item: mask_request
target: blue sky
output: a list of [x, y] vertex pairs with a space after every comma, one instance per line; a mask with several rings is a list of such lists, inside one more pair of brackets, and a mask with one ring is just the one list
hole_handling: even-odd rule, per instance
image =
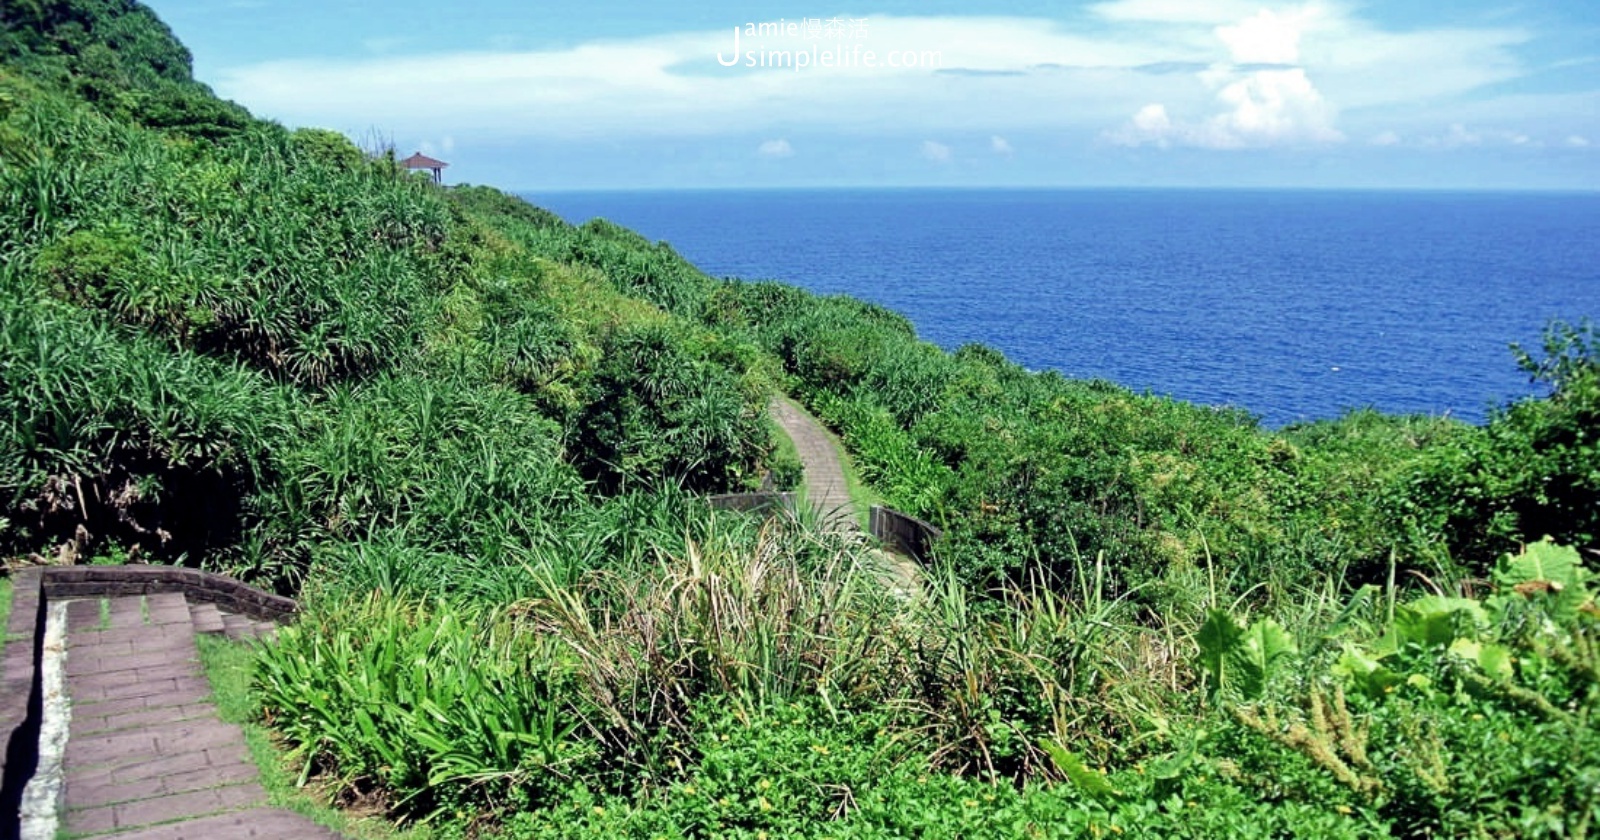
[[[378, 138], [451, 161], [447, 181], [488, 183], [512, 190], [872, 186], [1168, 186], [1600, 189], [1600, 19], [1591, 0], [1581, 2], [1144, 0], [980, 2], [798, 0], [680, 4], [592, 0], [580, 3], [303, 0], [146, 0], [193, 50], [197, 75], [220, 93], [286, 125], [337, 128], [366, 145]], [[746, 25], [797, 23], [762, 34]]]

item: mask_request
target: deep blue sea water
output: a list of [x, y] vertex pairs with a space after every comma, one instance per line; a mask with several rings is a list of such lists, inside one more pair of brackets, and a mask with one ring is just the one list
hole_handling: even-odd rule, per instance
[[846, 293], [907, 314], [922, 337], [947, 348], [982, 341], [1029, 368], [1110, 381], [1203, 404], [1232, 404], [1260, 415], [1268, 425], [1335, 416], [1352, 407], [1452, 415], [1479, 422], [1489, 406], [1534, 391], [1506, 348], [1514, 340], [1535, 346], [1548, 319], [1600, 315], [1600, 195], [1359, 192], [1105, 190], [843, 190], [536, 193], [526, 197], [576, 222], [601, 216], [670, 244], [711, 275], [783, 280], [821, 293]]

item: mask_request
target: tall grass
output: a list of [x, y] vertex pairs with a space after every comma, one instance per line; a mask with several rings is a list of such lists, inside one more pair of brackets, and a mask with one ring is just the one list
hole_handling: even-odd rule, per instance
[[38, 255], [37, 270], [53, 279], [60, 295], [102, 308], [120, 321], [163, 333], [182, 346], [242, 359], [285, 381], [318, 385], [389, 365], [416, 343], [429, 289], [426, 257], [444, 242], [451, 214], [444, 203], [410, 181], [386, 178], [372, 165], [349, 172], [314, 158], [283, 130], [264, 125], [240, 135], [214, 154], [66, 106], [52, 96], [26, 98], [12, 121], [26, 126], [38, 151], [31, 159], [0, 164], [0, 219], [24, 234], [17, 245]]
[[[864, 544], [781, 517], [753, 530], [749, 521], [714, 517], [680, 552], [573, 574], [567, 567], [520, 564], [484, 575], [520, 598], [489, 607], [471, 587], [444, 597], [427, 581], [452, 574], [448, 558], [385, 567], [402, 576], [387, 581], [387, 594], [318, 598], [311, 613], [267, 650], [261, 685], [268, 715], [301, 749], [311, 767], [343, 777], [352, 785], [380, 784], [406, 815], [464, 796], [481, 808], [502, 808], [510, 788], [478, 785], [516, 782], [517, 796], [574, 773], [617, 792], [672, 782], [698, 760], [693, 748], [710, 706], [748, 718], [787, 704], [814, 706], [842, 721], [866, 713], [882, 715], [888, 739], [937, 766], [979, 778], [1051, 778], [1057, 772], [1040, 743], [1066, 744], [1083, 755], [1107, 757], [1142, 727], [1139, 690], [1122, 686], [1157, 644], [1116, 599], [1076, 602], [1039, 590], [1009, 592], [1003, 606], [977, 601], [949, 574], [908, 600], [884, 585]], [[477, 689], [513, 672], [526, 683], [483, 704]], [[453, 726], [485, 730], [438, 732], [447, 717]]]

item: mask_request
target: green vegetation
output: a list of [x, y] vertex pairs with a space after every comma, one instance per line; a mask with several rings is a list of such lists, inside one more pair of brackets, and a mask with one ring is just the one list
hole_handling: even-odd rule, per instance
[[[1106, 383], [1071, 381], [1053, 373], [1030, 374], [986, 347], [970, 346], [950, 355], [918, 340], [902, 318], [875, 306], [844, 298], [820, 298], [780, 284], [729, 282], [717, 290], [706, 317], [719, 328], [761, 344], [782, 360], [797, 393], [841, 435], [866, 477], [894, 506], [949, 529], [944, 557], [979, 584], [1041, 573], [1057, 583], [1072, 577], [1078, 557], [1104, 554], [1122, 592], [1141, 588], [1155, 604], [1167, 603], [1175, 577], [1210, 568], [1237, 592], [1261, 582], [1289, 583], [1335, 573], [1355, 583], [1380, 582], [1392, 558], [1431, 574], [1483, 574], [1503, 552], [1546, 534], [1576, 545], [1594, 545], [1597, 452], [1592, 432], [1598, 415], [1593, 327], [1554, 326], [1543, 362], [1522, 354], [1523, 366], [1554, 389], [1552, 397], [1513, 404], [1480, 429], [1443, 419], [1388, 417], [1368, 411], [1268, 434], [1250, 416], [1131, 393]], [[1291, 591], [1279, 584], [1262, 589], [1264, 595]]]
[[[805, 532], [768, 529], [754, 554], [737, 538], [705, 546], [691, 559], [561, 584], [545, 577], [538, 592], [504, 606], [368, 595], [325, 608], [290, 629], [266, 652], [257, 679], [268, 719], [294, 743], [306, 773], [340, 771], [392, 792], [398, 813], [423, 818], [502, 811], [509, 836], [926, 836], [941, 837], [1078, 836], [1093, 824], [1108, 832], [1161, 830], [1182, 837], [1279, 835], [1286, 831], [1357, 837], [1370, 833], [1335, 811], [1302, 803], [1261, 802], [1248, 785], [1207, 780], [1202, 765], [1160, 778], [1132, 767], [1106, 777], [1085, 768], [1060, 739], [1079, 728], [1115, 735], [1130, 723], [1106, 714], [1104, 677], [1137, 666], [1139, 632], [1126, 604], [1014, 592], [1006, 610], [989, 610], [952, 579], [924, 601], [904, 603], [890, 596], [850, 553]], [[1072, 749], [1097, 758], [1113, 748], [1103, 735], [1095, 745], [1072, 740]], [[1190, 799], [1225, 807], [1198, 818]], [[1083, 783], [1046, 783], [1076, 767]]]
[[261, 781], [272, 806], [289, 809], [345, 836], [362, 840], [428, 840], [433, 834], [425, 828], [398, 830], [382, 816], [381, 810], [369, 809], [364, 817], [351, 808], [341, 809], [334, 806], [321, 792], [302, 784], [286, 766], [271, 729], [261, 724], [259, 699], [250, 690], [258, 654], [256, 644], [199, 634], [196, 638], [202, 666], [213, 689], [213, 700], [222, 719], [242, 727], [251, 757], [261, 770]]
[[0, 578], [0, 654], [4, 653], [6, 644], [11, 640], [9, 629], [9, 619], [12, 605], [13, 587], [12, 581], [8, 578]]
[[801, 486], [804, 468], [793, 440], [785, 431], [773, 423], [772, 429], [776, 446], [772, 456], [774, 483], [775, 487], [782, 489], [795, 489]]
[[[257, 680], [269, 720], [295, 744], [306, 773], [337, 769], [392, 793], [398, 812], [421, 818], [502, 811], [510, 836], [1079, 836], [1089, 828], [1166, 836], [1582, 836], [1600, 809], [1593, 714], [1600, 701], [1600, 653], [1592, 579], [1573, 550], [1542, 542], [1498, 567], [1495, 595], [1477, 599], [1361, 589], [1344, 602], [1317, 602], [1294, 634], [1270, 617], [1245, 624], [1217, 609], [1188, 635], [1199, 652], [1193, 662], [1150, 662], [1182, 629], [1142, 627], [1130, 605], [1088, 590], [1075, 599], [1013, 590], [1000, 605], [973, 599], [956, 580], [935, 581], [925, 598], [905, 604], [889, 597], [842, 552], [777, 531], [753, 557], [736, 541], [706, 548], [689, 563], [593, 577], [567, 587], [545, 578], [539, 593], [504, 606], [372, 596], [328, 607], [268, 648]], [[1160, 685], [1157, 670], [1183, 670], [1176, 684]]]
[[109, 116], [200, 138], [220, 138], [232, 135], [252, 123], [248, 112], [233, 103], [220, 101], [191, 77], [192, 56], [148, 8], [125, 0], [15, 0], [0, 11], [0, 60], [65, 90]]
[[[489, 191], [441, 192], [398, 173], [385, 161], [328, 154], [326, 138], [257, 123], [225, 142], [193, 142], [112, 120], [20, 77], [2, 75], [5, 130], [22, 138], [0, 171], [0, 224], [19, 234], [6, 240], [0, 269], [4, 326], [0, 333], [0, 404], [13, 421], [0, 430], [0, 490], [8, 499], [4, 548], [18, 552], [77, 540], [78, 529], [144, 558], [203, 558], [208, 565], [291, 589], [313, 564], [341, 563], [357, 537], [387, 550], [475, 557], [475, 568], [515, 566], [555, 552], [583, 559], [649, 549], [627, 518], [644, 511], [687, 516], [686, 495], [758, 485], [773, 443], [762, 414], [771, 390], [755, 348], [737, 345], [616, 290], [603, 273], [578, 263], [556, 263], [507, 236], [572, 249], [591, 247], [601, 237], [566, 225], [529, 233], [529, 224], [501, 211], [510, 200]], [[685, 523], [656, 520], [662, 531], [683, 540]]]
[[[195, 563], [301, 596], [304, 618], [258, 651], [209, 644], [204, 652], [226, 715], [244, 720], [278, 802], [303, 783], [440, 837], [1429, 837], [1590, 837], [1600, 816], [1594, 551], [1600, 548], [1600, 347], [1592, 324], [1553, 324], [1543, 351], [1515, 357], [1551, 393], [1503, 407], [1483, 426], [1366, 412], [1271, 432], [1249, 417], [1024, 370], [981, 345], [943, 353], [882, 307], [773, 284], [710, 279], [669, 249], [601, 220], [578, 226], [486, 187], [437, 188], [323, 130], [287, 130], [217, 101], [189, 76], [187, 53], [141, 4], [119, 0], [36, 0], [4, 7], [0, 28], [0, 551]], [[884, 585], [867, 544], [789, 517], [764, 522], [710, 510], [702, 495], [793, 482], [795, 467], [764, 413], [788, 393], [837, 431], [868, 492], [946, 529], [937, 559], [908, 594]]]

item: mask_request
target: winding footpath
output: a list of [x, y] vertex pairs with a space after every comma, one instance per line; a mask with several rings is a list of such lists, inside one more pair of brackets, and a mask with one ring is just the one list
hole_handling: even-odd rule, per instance
[[827, 531], [850, 532], [860, 530], [837, 448], [829, 433], [812, 417], [787, 398], [781, 397], [773, 402], [770, 411], [773, 418], [794, 443], [804, 470], [804, 480], [807, 502], [816, 512]]
[[[770, 414], [794, 443], [804, 470], [804, 482], [808, 503], [816, 510], [825, 529], [837, 533], [859, 534], [861, 530], [848, 490], [838, 446], [832, 437], [817, 420], [786, 397], [780, 397], [771, 405]], [[870, 555], [876, 559], [876, 573], [882, 582], [900, 597], [913, 598], [921, 591], [921, 571], [913, 559], [875, 548]]]

